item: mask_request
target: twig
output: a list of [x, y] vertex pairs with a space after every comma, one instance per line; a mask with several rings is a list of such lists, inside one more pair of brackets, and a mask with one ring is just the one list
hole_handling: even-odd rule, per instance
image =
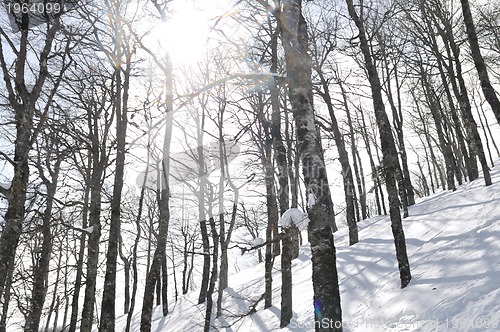
[[243, 254], [248, 251], [255, 250], [263, 247], [267, 245], [267, 244], [271, 244], [276, 243], [282, 240], [285, 235], [285, 233], [279, 233], [277, 237], [271, 240], [266, 241], [258, 245], [253, 246], [249, 248], [245, 247], [240, 247], [242, 246], [236, 245], [235, 245], [230, 248], [237, 248], [241, 249], [242, 253]]

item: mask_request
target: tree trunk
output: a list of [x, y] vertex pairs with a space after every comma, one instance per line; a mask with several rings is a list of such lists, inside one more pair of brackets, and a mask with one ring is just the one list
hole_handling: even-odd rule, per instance
[[[419, 101], [412, 90], [411, 94], [416, 106], [417, 111], [419, 118], [422, 123], [423, 129], [423, 134], [429, 150], [430, 159], [431, 159], [434, 171], [434, 175], [436, 183], [437, 188], [439, 188], [439, 184], [441, 183], [442, 188], [445, 189], [445, 176], [443, 175], [436, 158], [430, 137], [430, 135], [426, 119], [420, 108], [420, 99]], [[444, 146], [444, 141], [440, 140], [440, 146]], [[431, 174], [430, 166], [428, 166], [429, 170], [429, 174]], [[422, 143], [425, 150], [425, 145], [423, 141]], [[426, 159], [429, 164], [429, 158], [426, 158]], [[424, 88], [424, 94], [427, 88]], [[422, 86], [426, 85], [422, 82]], [[437, 172], [439, 172], [439, 179], [437, 173]], [[423, 81], [424, 78], [421, 78], [421, 81]], [[430, 104], [428, 103], [430, 108]], [[423, 73], [423, 66], [422, 71]], [[434, 187], [433, 192], [434, 194]]]
[[[59, 289], [60, 274], [62, 270], [62, 254], [64, 245], [63, 245], [62, 240], [59, 245], [59, 252], [56, 269], [56, 274], [54, 280], [55, 280], [53, 288], [52, 300], [49, 308], [49, 312], [46, 319], [45, 330], [47, 332], [49, 331], [50, 322], [52, 314], [55, 313], [54, 326], [57, 322], [58, 313], [58, 309], [60, 304], [59, 295], [58, 293]], [[54, 330], [57, 328], [53, 328], [53, 332]]]
[[[121, 199], [124, 180], [124, 170], [126, 154], [126, 144], [128, 101], [131, 66], [130, 60], [131, 54], [127, 54], [126, 67], [124, 70], [118, 65], [116, 69], [116, 92], [114, 103], [116, 118], [116, 138], [117, 150], [115, 174], [111, 204], [111, 215], [109, 232], [108, 247], [106, 258], [106, 271], [105, 276], [101, 310], [101, 317], [99, 331], [113, 331], [115, 328], [115, 320], [116, 274], [119, 242], [121, 227]], [[121, 50], [118, 55], [118, 59], [121, 59]], [[122, 69], [124, 75], [122, 84]]]
[[[31, 49], [28, 22], [23, 19], [20, 35], [15, 45], [19, 45], [15, 53], [15, 60], [13, 64], [7, 63], [4, 49], [0, 45], [0, 60], [9, 106], [14, 110], [16, 130], [14, 146], [13, 171], [13, 176], [10, 190], [1, 190], [6, 191], [7, 205], [7, 210], [4, 217], [4, 226], [0, 238], [0, 298], [4, 293], [4, 287], [7, 282], [9, 272], [11, 268], [11, 257], [15, 256], [25, 216], [25, 207], [30, 170], [28, 162], [29, 154], [39, 130], [34, 130], [33, 125], [34, 112], [37, 107], [37, 102], [49, 73], [47, 66], [47, 61], [52, 49], [52, 45], [60, 26], [59, 18], [56, 18], [52, 25], [48, 25], [44, 38], [42, 38], [43, 48], [38, 57], [39, 72], [27, 74], [27, 67], [34, 69], [28, 63], [28, 54]], [[34, 74], [35, 80], [30, 93], [26, 81], [27, 77], [33, 78]], [[40, 119], [39, 127], [41, 128], [47, 112]], [[57, 90], [60, 81], [52, 88]], [[9, 71], [12, 65], [13, 75]], [[65, 71], [64, 66], [59, 75]]]
[[167, 234], [165, 234], [165, 243], [162, 251], [161, 262], [161, 282], [162, 286], [161, 291], [161, 297], [162, 313], [164, 317], [167, 316], [167, 315], [169, 311], [168, 306], [168, 272], [167, 263], [166, 244]]
[[480, 81], [482, 90], [485, 98], [489, 103], [498, 123], [500, 124], [500, 101], [495, 91], [490, 82], [486, 66], [482, 55], [480, 49], [475, 27], [470, 8], [469, 1], [467, 0], [461, 0], [461, 4], [465, 26], [466, 28], [467, 36], [471, 50], [472, 56]]
[[[220, 260], [218, 293], [216, 305], [216, 317], [220, 317], [222, 314], [222, 302], [223, 292], [228, 286], [228, 247], [224, 239], [220, 244], [221, 253], [220, 256]], [[225, 223], [224, 216], [223, 214], [220, 214], [220, 223], [223, 224]]]
[[403, 127], [403, 115], [402, 111], [401, 90], [401, 86], [399, 83], [399, 77], [396, 69], [395, 73], [396, 93], [398, 102], [397, 115], [395, 114], [397, 121], [395, 126], [398, 128], [397, 133], [398, 135], [399, 151], [401, 155], [401, 161], [403, 180], [404, 189], [405, 189], [408, 201], [408, 205], [411, 206], [415, 204], [414, 189], [411, 180], [408, 165], [407, 155], [406, 148], [404, 140]]
[[205, 193], [207, 172], [206, 168], [203, 141], [203, 133], [205, 121], [205, 113], [203, 109], [201, 116], [201, 124], [196, 118], [197, 128], [197, 135], [198, 145], [197, 149], [198, 155], [198, 174], [200, 187], [197, 199], [198, 201], [198, 214], [201, 234], [202, 238], [203, 256], [203, 268], [201, 285], [198, 300], [198, 304], [205, 302], [207, 295], [208, 287], [210, 276], [210, 248], [209, 237], [205, 212]]
[[432, 115], [435, 123], [439, 141], [445, 162], [447, 183], [447, 188], [452, 191], [456, 190], [454, 179], [455, 168], [454, 157], [448, 140], [445, 139], [442, 127], [442, 121], [440, 113], [436, 105], [439, 101], [435, 101], [435, 97], [429, 82], [427, 80], [427, 76], [422, 66], [421, 68], [421, 79], [427, 100], [428, 105]]
[[[350, 147], [351, 153], [353, 160], [353, 166], [357, 184], [358, 188], [359, 198], [361, 209], [361, 220], [368, 218], [366, 199], [366, 192], [364, 176], [360, 175], [360, 168], [362, 171], [362, 167], [361, 162], [358, 168], [358, 164], [356, 155], [359, 154], [356, 147], [356, 141], [354, 129], [352, 121], [351, 112], [347, 100], [347, 96], [341, 81], [338, 82], [342, 95], [342, 99], [346, 113], [350, 136]], [[358, 217], [358, 222], [360, 219]]]
[[37, 263], [33, 268], [33, 275], [34, 279], [33, 284], [30, 309], [28, 316], [26, 320], [25, 331], [37, 331], [39, 328], [40, 320], [48, 288], [48, 279], [50, 259], [52, 252], [52, 244], [53, 244], [51, 228], [52, 214], [52, 209], [57, 188], [57, 184], [61, 160], [63, 159], [59, 157], [54, 166], [54, 169], [49, 171], [51, 175], [50, 180], [43, 175], [43, 169], [39, 162], [38, 166], [41, 178], [47, 190], [47, 197], [46, 206], [42, 218], [42, 244]]
[[200, 220], [200, 228], [202, 236], [203, 254], [203, 266], [202, 279], [198, 301], [198, 305], [206, 301], [208, 286], [210, 275], [210, 259], [209, 246], [210, 246], [209, 242], [207, 226], [207, 220]]
[[132, 248], [132, 262], [131, 267], [133, 275], [132, 291], [129, 310], [127, 316], [126, 326], [125, 331], [130, 332], [130, 328], [132, 316], [134, 312], [138, 281], [139, 278], [137, 264], [137, 253], [139, 242], [141, 238], [141, 223], [145, 192], [146, 188], [146, 184], [148, 177], [149, 172], [150, 154], [150, 137], [148, 136], [147, 156], [146, 163], [146, 168], [140, 194], [138, 205], [138, 211], [137, 216], [135, 220], [136, 232], [136, 236], [134, 240], [134, 244]]
[[[219, 138], [219, 151], [220, 173], [221, 174], [219, 182], [219, 218], [220, 222], [219, 229], [219, 237], [221, 253], [220, 262], [220, 268], [218, 294], [216, 306], [216, 317], [222, 316], [222, 301], [224, 289], [228, 288], [228, 251], [232, 233], [236, 220], [237, 209], [239, 196], [238, 188], [232, 183], [228, 168], [228, 155], [226, 149], [226, 145], [224, 141], [223, 130], [224, 119], [225, 101], [219, 108], [218, 120]], [[224, 202], [224, 184], [226, 179], [234, 193], [233, 204], [231, 216], [227, 230], [226, 229]]]
[[212, 273], [207, 294], [207, 300], [205, 316], [204, 328], [204, 332], [210, 332], [213, 303], [213, 294], [215, 289], [215, 285], [218, 277], [218, 249], [219, 241], [214, 219], [210, 216], [209, 222], [211, 227], [212, 237], [214, 243], [212, 257]]
[[[343, 178], [344, 195], [346, 204], [346, 219], [349, 230], [349, 245], [355, 245], [358, 241], [358, 230], [355, 212], [354, 196], [355, 192], [354, 187], [354, 182], [345, 143], [336, 118], [328, 84], [328, 83], [320, 67], [316, 69], [323, 90], [320, 94], [327, 107], [330, 117], [332, 130], [334, 135], [334, 139], [336, 144], [340, 162], [342, 169], [341, 173]], [[344, 102], [344, 107], [347, 105]]]
[[[420, 1], [420, 7], [421, 15], [425, 18], [425, 22], [427, 26], [428, 34], [430, 41], [430, 46], [437, 60], [437, 65], [445, 94], [448, 102], [455, 132], [461, 154], [464, 160], [469, 180], [472, 181], [478, 177], [477, 165], [475, 161], [475, 157], [471, 158], [465, 144], [465, 139], [462, 130], [460, 121], [458, 117], [454, 101], [450, 90], [449, 83], [446, 77], [446, 73], [443, 67], [446, 63], [443, 57], [442, 52], [439, 48], [435, 35], [436, 34], [431, 24], [430, 18], [429, 18], [432, 13], [427, 7], [425, 1]], [[462, 181], [460, 173], [456, 172], [457, 180], [460, 184]], [[450, 79], [454, 82], [455, 78], [452, 73], [448, 72]], [[445, 125], [443, 121], [443, 130]], [[448, 66], [447, 69], [451, 69]], [[445, 129], [445, 135], [447, 132]]]
[[164, 282], [162, 296], [162, 312], [165, 317], [168, 313], [168, 302], [166, 296], [167, 287], [166, 280], [167, 272], [164, 266], [166, 255], [166, 246], [170, 216], [169, 198], [170, 198], [169, 176], [170, 168], [170, 147], [172, 135], [173, 117], [173, 89], [172, 66], [169, 56], [167, 56], [163, 70], [165, 75], [166, 85], [165, 118], [166, 116], [165, 132], [162, 163], [160, 190], [157, 196], [159, 208], [159, 224], [157, 244], [153, 257], [149, 272], [147, 273], [141, 317], [141, 323], [140, 332], [151, 332], [151, 322], [153, 306], [155, 285], [160, 281], [160, 277], [163, 269], [163, 276], [161, 279]]
[[396, 132], [397, 141], [399, 149], [398, 151], [401, 157], [400, 178], [399, 183], [400, 195], [402, 199], [405, 212], [405, 216], [408, 216], [408, 211], [407, 207], [415, 204], [414, 193], [407, 162], [407, 154], [404, 140], [402, 107], [401, 102], [401, 86], [399, 85], [398, 72], [396, 68], [397, 62], [394, 66], [394, 77], [396, 86], [397, 106], [396, 105], [393, 94], [390, 74], [391, 72], [389, 65], [389, 56], [386, 51], [383, 40], [380, 40], [381, 48], [381, 55], [383, 59], [382, 63], [384, 64], [386, 75], [386, 93], [392, 113], [394, 127]]
[[[272, 111], [271, 122], [271, 135], [273, 142], [274, 157], [276, 161], [278, 184], [278, 199], [280, 214], [281, 216], [289, 207], [289, 188], [287, 156], [287, 152], [281, 136], [281, 112], [279, 98], [279, 88], [277, 83], [277, 79], [274, 75], [270, 87], [270, 94]], [[270, 70], [272, 74], [278, 74], [278, 38], [280, 33], [278, 24], [271, 37], [271, 66]]]
[[16, 115], [16, 137], [14, 150], [14, 174], [8, 198], [8, 204], [6, 213], [4, 217], [4, 225], [3, 230], [0, 236], [0, 297], [3, 293], [4, 287], [10, 267], [11, 257], [15, 256], [18, 243], [21, 235], [22, 225], [25, 215], [25, 206], [27, 189], [30, 172], [28, 162], [28, 156], [30, 148], [30, 141], [32, 132], [34, 107], [27, 106], [26, 108], [19, 106], [14, 108]]
[[[173, 278], [174, 284], [175, 298], [175, 302], [179, 301], [178, 300], [178, 290], [177, 281], [176, 270], [177, 269], [173, 268]], [[175, 261], [175, 257], [174, 246], [171, 238], [171, 257], [172, 265], [176, 266], [175, 265], [174, 263]], [[194, 248], [193, 249], [194, 251]]]
[[381, 91], [381, 86], [378, 74], [373, 62], [365, 32], [363, 22], [357, 14], [352, 0], [346, 0], [350, 16], [353, 20], [357, 27], [359, 32], [360, 47], [363, 54], [372, 92], [373, 102], [377, 123], [379, 130], [383, 156], [383, 165], [386, 183], [387, 192], [389, 197], [389, 205], [391, 224], [396, 250], [396, 255], [398, 263], [402, 288], [406, 287], [411, 279], [410, 267], [406, 250], [406, 244], [399, 207], [400, 205], [396, 183], [395, 175], [399, 168], [398, 156], [391, 129], [390, 123], [386, 113]]
[[[92, 232], [88, 235], [87, 248], [87, 265], [85, 277], [85, 290], [80, 327], [80, 332], [91, 332], [94, 318], [95, 303], [96, 283], [99, 260], [99, 250], [101, 231], [101, 222], [100, 224], [103, 175], [108, 164], [108, 154], [107, 139], [102, 139], [108, 136], [113, 120], [113, 111], [110, 115], [100, 98], [104, 97], [90, 95], [92, 96], [80, 98], [80, 101], [87, 112], [87, 127], [88, 137], [91, 143], [88, 151], [90, 160], [89, 165], [90, 179], [87, 184], [90, 189], [90, 199], [88, 219], [88, 226], [92, 228]], [[70, 329], [76, 329], [77, 317], [76, 313], [72, 313], [72, 316]], [[99, 116], [104, 113], [107, 113], [102, 126]], [[79, 299], [74, 298], [73, 309], [77, 309]], [[113, 75], [109, 78], [113, 86], [115, 83], [116, 75]], [[107, 89], [101, 83], [102, 88]]]
[[293, 287], [292, 278], [292, 266], [291, 262], [292, 258], [291, 245], [292, 245], [291, 240], [290, 228], [287, 227], [282, 234], [282, 246], [281, 265], [282, 275], [281, 298], [281, 308], [280, 327], [283, 328], [287, 326], [290, 322], [293, 315], [293, 306], [292, 291]]
[[[482, 167], [485, 184], [488, 186], [492, 184], [489, 170], [483, 146], [477, 126], [477, 125], [472, 113], [472, 109], [465, 82], [462, 73], [462, 65], [460, 61], [460, 50], [454, 39], [452, 28], [449, 21], [443, 19], [443, 23], [445, 28], [443, 39], [447, 39], [454, 60], [456, 71], [455, 76], [458, 83], [458, 87], [454, 86], [455, 92], [459, 101], [460, 108], [463, 121], [466, 132], [471, 142], [470, 145], [472, 151], [471, 155], [477, 155], [478, 158]], [[448, 50], [449, 57], [451, 60], [451, 57]], [[476, 162], [474, 158], [474, 163]]]
[[[82, 287], [83, 268], [85, 251], [86, 235], [85, 233], [80, 234], [79, 248], [76, 265], [76, 276], [75, 280], [71, 306], [71, 310], [70, 321], [68, 332], [75, 332], [77, 323], [78, 315], [78, 310], [80, 297], [81, 285]], [[86, 183], [85, 189], [82, 213], [82, 228], [88, 228], [88, 218], [90, 195], [90, 189], [89, 180], [87, 176], [84, 177], [86, 178], [85, 185]], [[87, 169], [90, 171], [92, 163], [92, 159], [89, 154]]]
[[[493, 168], [494, 166], [493, 158], [492, 156], [491, 149], [490, 149], [488, 141], [489, 141], [487, 137], [489, 136], [497, 154], [497, 157], [500, 157], [500, 152], [493, 136], [488, 121], [487, 117], [485, 115], [484, 108], [480, 104], [479, 107], [475, 101], [475, 105], [478, 112], [479, 120], [480, 118], [481, 127], [483, 128], [484, 136], [486, 137], [489, 154], [490, 160]], [[483, 117], [484, 119], [484, 124], [483, 121]]]
[[220, 258], [219, 279], [219, 284], [218, 295], [216, 303], [216, 317], [219, 317], [222, 313], [222, 298], [223, 290], [228, 287], [228, 247], [226, 241], [226, 227], [224, 201], [225, 181], [227, 176], [225, 158], [225, 147], [223, 137], [223, 122], [224, 108], [219, 108], [218, 121], [219, 119], [218, 127], [219, 133], [218, 141], [220, 170], [219, 187], [219, 200], [218, 204], [219, 210], [219, 240], [218, 238], [221, 254]]
[[124, 266], [124, 308], [123, 313], [127, 315], [130, 309], [130, 277], [131, 263], [130, 258], [126, 257], [123, 253], [122, 247], [123, 243], [121, 234], [120, 233], [119, 240], [119, 244], [118, 253], [122, 262]]
[[266, 206], [268, 221], [266, 232], [265, 268], [265, 285], [264, 308], [272, 307], [272, 270], [275, 254], [281, 251], [274, 248], [281, 246], [279, 242], [272, 243], [277, 234], [279, 215], [274, 176], [275, 171], [272, 164], [272, 145], [268, 142], [264, 142], [264, 155], [261, 156], [261, 161], [264, 169], [266, 193]]
[[161, 257], [160, 260], [160, 266], [157, 272], [155, 289], [156, 293], [156, 305], [159, 306], [161, 305], [162, 284], [161, 273]]
[[[66, 331], [68, 326], [67, 321], [69, 310], [70, 303], [69, 298], [70, 292], [69, 294], [68, 288], [70, 287], [69, 276], [70, 276], [69, 272], [70, 268], [68, 264], [64, 264], [63, 272], [64, 276], [63, 282], [64, 286], [64, 309], [62, 321], [62, 325], [63, 329], [62, 331]], [[64, 234], [65, 241], [65, 245], [68, 249], [70, 247], [70, 243], [69, 232], [67, 229]], [[70, 251], [66, 249], [65, 256], [65, 261], [68, 262], [70, 258]]]
[[[281, 136], [281, 116], [279, 100], [279, 90], [276, 77], [273, 77], [270, 87], [272, 114], [271, 134], [273, 141], [273, 146], [278, 174], [278, 192], [279, 214], [281, 217], [289, 207], [290, 202], [289, 193], [289, 168], [286, 149]], [[291, 261], [299, 256], [299, 250], [298, 229], [295, 226], [287, 231], [282, 243], [281, 258], [282, 272], [281, 305], [281, 327], [288, 325], [293, 314], [292, 299], [292, 278]], [[278, 73], [278, 39], [280, 32], [279, 22], [272, 36], [271, 43], [272, 62], [271, 63], [271, 71], [274, 75]], [[279, 19], [279, 12], [274, 16]], [[261, 254], [259, 249], [259, 259], [262, 259]]]
[[[224, 274], [221, 273], [219, 280], [219, 286], [217, 302], [217, 308], [216, 317], [222, 316], [222, 302], [223, 292], [228, 286], [228, 251], [232, 233], [236, 220], [238, 203], [239, 195], [239, 190], [232, 183], [229, 174], [227, 176], [229, 184], [234, 192], [234, 197], [232, 210], [231, 217], [228, 230], [224, 240], [221, 244], [221, 255], [220, 272], [224, 271]], [[227, 156], [224, 151], [224, 158], [227, 168]]]
[[299, 165], [297, 164], [301, 161], [297, 157], [293, 158], [293, 150], [294, 142], [293, 131], [291, 127], [291, 123], [289, 119], [289, 110], [286, 106], [286, 95], [284, 95], [285, 100], [284, 102], [285, 104], [283, 112], [285, 117], [284, 125], [285, 123], [285, 138], [287, 155], [288, 173], [289, 181], [290, 185], [291, 203], [290, 207], [298, 208], [298, 173]]
[[[362, 129], [363, 136], [369, 159], [371, 168], [371, 175], [374, 185], [378, 215], [382, 215], [382, 209], [384, 215], [387, 215], [385, 204], [385, 201], [379, 176], [373, 157], [371, 147], [371, 143], [369, 137], [365, 120], [363, 110], [360, 110], [362, 125], [361, 129]], [[374, 148], [377, 149], [377, 147]]]
[[325, 166], [322, 144], [314, 113], [311, 77], [311, 61], [308, 52], [308, 45], [307, 24], [302, 13], [302, 0], [286, 0], [282, 2], [283, 10], [281, 20], [282, 41], [285, 53], [287, 73], [288, 92], [296, 127], [298, 147], [298, 153], [301, 160], [306, 190], [308, 197], [309, 233], [312, 257], [312, 277], [314, 293], [315, 321], [326, 319], [333, 323], [328, 327], [316, 325], [316, 331], [342, 331], [342, 323], [339, 286], [336, 265], [336, 255], [332, 231], [336, 231], [335, 218]]
[[0, 330], [1, 332], [5, 332], [6, 330], [6, 324], [8, 316], [9, 306], [11, 293], [13, 273], [14, 273], [15, 268], [14, 264], [15, 258], [16, 257], [12, 256], [11, 261], [9, 265], [9, 271], [7, 271], [6, 281], [4, 291], [4, 296], [2, 306], [2, 314], [0, 320]]
[[[168, 202], [168, 197], [163, 195], [165, 190], [162, 190], [161, 197], [158, 205], [164, 206], [160, 208], [160, 223], [158, 233], [159, 233], [157, 242], [157, 246], [154, 252], [152, 261], [149, 272], [147, 273], [146, 280], [141, 318], [141, 323], [140, 332], [151, 332], [151, 323], [154, 299], [155, 286], [159, 283], [161, 284], [161, 278], [162, 262], [166, 246], [166, 236], [168, 228], [169, 213]], [[163, 287], [168, 287], [164, 283]], [[157, 298], [161, 298], [161, 296], [157, 296]]]
[[93, 153], [93, 165], [91, 183], [91, 196], [89, 212], [89, 225], [93, 230], [89, 237], [87, 245], [88, 249], [87, 258], [87, 269], [85, 283], [86, 284], [80, 327], [80, 332], [91, 332], [93, 323], [95, 298], [97, 273], [99, 260], [99, 247], [101, 231], [100, 217], [101, 209], [101, 179], [103, 170], [97, 152]]
[[[290, 186], [290, 192], [291, 196], [290, 207], [294, 208], [298, 208], [298, 185], [297, 178], [295, 174], [299, 173], [295, 171], [299, 168], [296, 165], [300, 158], [295, 158], [295, 163], [292, 157], [292, 149], [293, 145], [292, 140], [290, 133], [289, 110], [285, 107], [283, 111], [285, 115], [285, 133], [286, 151], [288, 174], [288, 179]], [[300, 230], [296, 227], [292, 227], [291, 232], [291, 241], [292, 259], [298, 258], [299, 254], [300, 239]]]
[[[355, 174], [357, 178], [358, 192], [360, 193], [359, 197], [362, 213], [362, 217], [364, 216], [369, 219], [370, 215], [367, 210], [366, 193], [366, 186], [364, 174], [364, 170], [361, 157], [358, 149], [354, 149], [353, 160], [353, 165], [355, 170]], [[358, 218], [358, 222], [363, 219]]]
[[268, 224], [266, 230], [266, 238], [265, 267], [265, 303], [264, 307], [267, 308], [272, 305], [272, 269], [274, 261], [274, 255], [273, 248], [280, 243], [272, 243], [276, 233], [272, 230], [277, 229], [279, 217], [277, 202], [274, 183], [274, 170], [270, 164], [268, 164], [268, 159], [264, 156], [263, 161], [265, 169], [265, 176], [266, 196]]

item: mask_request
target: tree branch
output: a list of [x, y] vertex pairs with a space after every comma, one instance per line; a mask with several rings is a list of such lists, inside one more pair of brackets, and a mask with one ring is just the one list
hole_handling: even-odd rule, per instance
[[7, 198], [10, 196], [11, 190], [10, 188], [5, 188], [1, 186], [3, 185], [0, 185], [0, 194]]
[[0, 156], [4, 157], [6, 161], [7, 161], [13, 166], [15, 166], [15, 162], [6, 154], [4, 152], [0, 151]]
[[282, 232], [277, 235], [277, 237], [271, 240], [266, 241], [258, 245], [253, 246], [249, 248], [238, 246], [240, 245], [235, 245], [231, 247], [231, 249], [235, 248], [239, 248], [242, 252], [242, 254], [243, 254], [249, 251], [258, 249], [263, 247], [269, 244], [277, 243], [281, 241], [285, 235], [286, 234]]

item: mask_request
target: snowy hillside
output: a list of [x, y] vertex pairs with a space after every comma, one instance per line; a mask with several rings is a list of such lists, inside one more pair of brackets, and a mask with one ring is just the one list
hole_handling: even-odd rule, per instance
[[[340, 229], [335, 235], [342, 302], [344, 331], [485, 331], [500, 330], [500, 172], [498, 167], [492, 171], [493, 185], [484, 188], [484, 182], [479, 180], [463, 185], [455, 192], [443, 192], [419, 202], [410, 209], [410, 217], [404, 220], [404, 224], [413, 278], [408, 288], [401, 289], [388, 217], [377, 217], [359, 223], [360, 233], [360, 242], [349, 248], [346, 228]], [[262, 264], [230, 276], [230, 288], [226, 289], [224, 318], [214, 322], [217, 330], [232, 331], [279, 331], [280, 299], [280, 262], [276, 260], [274, 277], [274, 306], [263, 311], [263, 301], [259, 302], [256, 314], [248, 315], [249, 308], [264, 291], [264, 268]], [[293, 285], [294, 316], [289, 326], [282, 331], [314, 331], [313, 319], [310, 251], [308, 245], [303, 245], [299, 258], [293, 261]], [[157, 309], [152, 331], [203, 331], [204, 305], [195, 305], [198, 295], [193, 293], [182, 298], [172, 306], [172, 313], [163, 318]], [[140, 313], [136, 313], [134, 330], [139, 330]], [[120, 317], [117, 327], [123, 326], [126, 318]]]

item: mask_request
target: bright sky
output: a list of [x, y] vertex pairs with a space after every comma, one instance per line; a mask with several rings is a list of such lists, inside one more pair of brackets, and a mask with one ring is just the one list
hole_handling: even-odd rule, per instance
[[225, 1], [206, 0], [204, 1], [175, 1], [172, 3], [170, 16], [167, 22], [159, 22], [151, 33], [151, 37], [163, 47], [167, 49], [175, 65], [187, 65], [199, 61], [205, 52], [211, 29], [218, 17], [224, 15], [229, 11], [231, 6], [229, 2]]

